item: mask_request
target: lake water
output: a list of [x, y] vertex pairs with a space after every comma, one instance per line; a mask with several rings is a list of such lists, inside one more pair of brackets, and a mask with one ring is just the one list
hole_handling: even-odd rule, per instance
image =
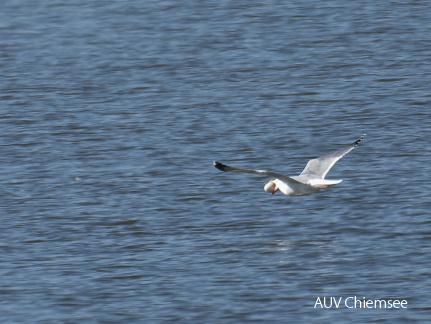
[[[431, 185], [430, 181], [431, 163], [431, 3], [427, 1], [245, 1], [128, 1], [4, 0], [0, 12], [0, 165], [0, 261], [1, 323], [425, 323], [431, 318]], [[262, 190], [268, 178], [218, 172], [212, 165], [213, 159], [241, 167], [268, 169], [297, 176], [310, 158], [328, 153], [356, 140], [365, 132], [365, 140], [333, 168], [327, 178], [344, 180], [341, 184], [312, 195], [300, 197], [272, 196]], [[347, 308], [347, 297], [370, 300], [407, 300], [407, 309]], [[319, 297], [342, 299], [339, 308], [324, 309], [316, 303]]]

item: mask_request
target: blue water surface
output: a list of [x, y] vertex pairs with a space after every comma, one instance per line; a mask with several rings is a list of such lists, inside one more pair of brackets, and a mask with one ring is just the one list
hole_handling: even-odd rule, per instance
[[[431, 317], [431, 266], [430, 174], [431, 148], [431, 3], [424, 1], [203, 1], [4, 0], [0, 12], [0, 262], [1, 323], [427, 323]], [[365, 133], [363, 143], [337, 163], [327, 178], [345, 180], [336, 186], [302, 198], [264, 193], [265, 177], [222, 173], [212, 166], [213, 159], [241, 167], [272, 170], [297, 176], [308, 160], [351, 143]], [[371, 300], [407, 300], [407, 309], [348, 308], [343, 301], [349, 297]], [[318, 298], [344, 298], [339, 307], [323, 308], [315, 305]]]

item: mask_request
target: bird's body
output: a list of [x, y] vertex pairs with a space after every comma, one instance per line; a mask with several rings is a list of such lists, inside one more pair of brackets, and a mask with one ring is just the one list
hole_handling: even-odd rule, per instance
[[274, 193], [279, 189], [284, 195], [301, 196], [316, 192], [322, 189], [342, 182], [342, 180], [326, 180], [325, 176], [337, 161], [356, 147], [361, 142], [365, 135], [365, 134], [356, 141], [346, 147], [331, 153], [309, 161], [305, 168], [299, 176], [295, 176], [289, 177], [275, 172], [262, 170], [245, 169], [228, 166], [219, 162], [215, 161], [213, 163], [216, 168], [222, 171], [247, 173], [264, 175], [274, 177], [274, 180], [270, 180], [264, 188], [265, 191]]

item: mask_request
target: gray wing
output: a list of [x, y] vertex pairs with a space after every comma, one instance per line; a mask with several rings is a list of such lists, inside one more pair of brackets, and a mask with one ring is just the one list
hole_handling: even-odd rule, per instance
[[283, 181], [283, 182], [292, 184], [296, 185], [302, 182], [295, 180], [292, 178], [275, 172], [262, 170], [246, 169], [245, 169], [229, 166], [217, 161], [214, 161], [213, 164], [216, 168], [222, 171], [229, 172], [245, 173], [262, 175], [278, 179]]
[[300, 175], [301, 176], [306, 176], [310, 178], [324, 179], [326, 175], [333, 166], [339, 160], [345, 155], [355, 148], [362, 140], [365, 136], [365, 134], [354, 142], [346, 147], [338, 150], [334, 152], [309, 161], [304, 169]]

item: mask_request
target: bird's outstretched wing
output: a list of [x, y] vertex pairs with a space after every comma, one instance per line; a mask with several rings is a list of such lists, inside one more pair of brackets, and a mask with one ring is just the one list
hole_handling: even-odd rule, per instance
[[366, 134], [365, 134], [354, 142], [346, 147], [338, 150], [334, 152], [309, 161], [304, 169], [300, 175], [301, 176], [306, 176], [309, 178], [324, 179], [326, 175], [333, 166], [339, 160], [345, 155], [355, 148], [362, 140]]
[[245, 173], [262, 175], [274, 178], [281, 180], [286, 183], [291, 183], [289, 184], [296, 185], [302, 183], [292, 178], [275, 172], [262, 170], [246, 169], [245, 169], [229, 166], [217, 161], [212, 162], [216, 168], [222, 171], [229, 172]]

